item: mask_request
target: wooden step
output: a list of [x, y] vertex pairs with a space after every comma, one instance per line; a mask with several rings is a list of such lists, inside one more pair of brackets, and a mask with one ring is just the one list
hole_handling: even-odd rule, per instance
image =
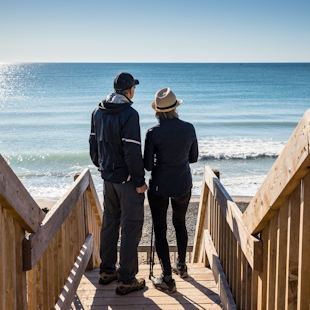
[[[220, 300], [215, 282], [213, 276], [212, 271], [201, 264], [187, 264], [188, 268], [189, 278], [183, 279], [176, 275], [172, 275], [176, 282], [177, 292], [170, 294], [164, 293], [154, 288], [149, 278], [149, 265], [140, 265], [137, 277], [143, 277], [146, 281], [146, 286], [143, 290], [130, 293], [129, 295], [120, 296], [115, 293], [116, 281], [107, 285], [99, 285], [98, 280], [99, 268], [85, 272], [77, 291], [77, 295], [72, 309], [89, 309], [95, 310], [98, 309], [121, 309], [123, 310], [128, 309], [132, 310], [141, 309], [153, 310], [154, 309], [210, 309], [221, 309]], [[159, 276], [161, 272], [160, 265], [156, 264], [154, 267], [154, 276]]]

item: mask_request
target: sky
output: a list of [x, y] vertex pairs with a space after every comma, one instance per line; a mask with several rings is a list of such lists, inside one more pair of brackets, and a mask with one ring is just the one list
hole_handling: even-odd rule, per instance
[[310, 0], [305, 0], [189, 0], [77, 0], [73, 1], [63, 0], [0, 0], [0, 63], [25, 62], [147, 62], [293, 62], [310, 62]]

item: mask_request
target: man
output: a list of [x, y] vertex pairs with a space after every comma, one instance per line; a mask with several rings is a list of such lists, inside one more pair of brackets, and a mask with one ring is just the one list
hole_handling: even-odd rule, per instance
[[[107, 96], [92, 113], [90, 140], [90, 155], [93, 162], [98, 168], [104, 181], [104, 212], [101, 233], [100, 255], [101, 259], [99, 284], [108, 284], [118, 278], [116, 293], [122, 295], [127, 294], [135, 290], [139, 290], [145, 288], [145, 280], [136, 278], [138, 267], [137, 247], [141, 238], [144, 215], [144, 193], [147, 189], [144, 177], [144, 168], [141, 150], [141, 142], [139, 120], [139, 114], [131, 107], [136, 85], [140, 82], [130, 74], [123, 71], [114, 78], [114, 92]], [[120, 226], [121, 232], [120, 265], [117, 271], [115, 266], [117, 259], [117, 246]]]

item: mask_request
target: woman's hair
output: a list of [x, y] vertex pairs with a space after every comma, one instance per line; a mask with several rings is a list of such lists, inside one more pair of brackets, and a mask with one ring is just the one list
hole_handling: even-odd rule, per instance
[[156, 110], [155, 114], [155, 118], [159, 119], [160, 120], [171, 119], [178, 118], [179, 116], [176, 110], [177, 109], [167, 112], [157, 112]]

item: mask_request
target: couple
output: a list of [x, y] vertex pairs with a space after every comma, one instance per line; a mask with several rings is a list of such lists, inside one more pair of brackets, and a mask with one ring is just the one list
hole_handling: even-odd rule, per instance
[[[192, 181], [189, 163], [197, 162], [198, 154], [197, 139], [193, 125], [179, 120], [176, 108], [181, 104], [182, 100], [177, 99], [170, 88], [165, 88], [157, 92], [152, 107], [155, 111], [155, 116], [158, 120], [158, 124], [148, 130], [146, 136], [144, 154], [142, 159], [139, 117], [137, 111], [132, 108], [132, 100], [138, 80], [128, 73], [122, 72], [114, 78], [114, 92], [108, 95], [106, 99], [102, 101], [92, 114], [90, 139], [89, 137], [91, 159], [98, 168], [104, 181], [104, 211], [101, 235], [100, 254], [101, 258], [99, 284], [106, 284], [118, 279], [115, 293], [122, 295], [145, 288], [145, 280], [135, 278], [138, 271], [138, 262], [137, 247], [141, 238], [144, 215], [144, 192], [148, 189], [147, 193], [154, 226], [156, 251], [162, 267], [162, 276], [152, 279], [153, 284], [157, 289], [171, 293], [176, 291], [176, 286], [172, 276], [172, 271], [182, 277], [187, 277], [187, 269], [185, 259], [188, 235], [185, 224], [185, 217], [191, 194]], [[166, 218], [169, 199], [171, 199], [173, 214], [173, 224], [175, 228], [178, 250], [178, 260], [170, 266], [169, 248], [166, 237], [167, 224]], [[117, 260], [117, 245], [121, 226], [121, 246], [119, 268], [115, 267]], [[149, 190], [145, 182], [145, 169], [152, 172], [149, 184]]]

